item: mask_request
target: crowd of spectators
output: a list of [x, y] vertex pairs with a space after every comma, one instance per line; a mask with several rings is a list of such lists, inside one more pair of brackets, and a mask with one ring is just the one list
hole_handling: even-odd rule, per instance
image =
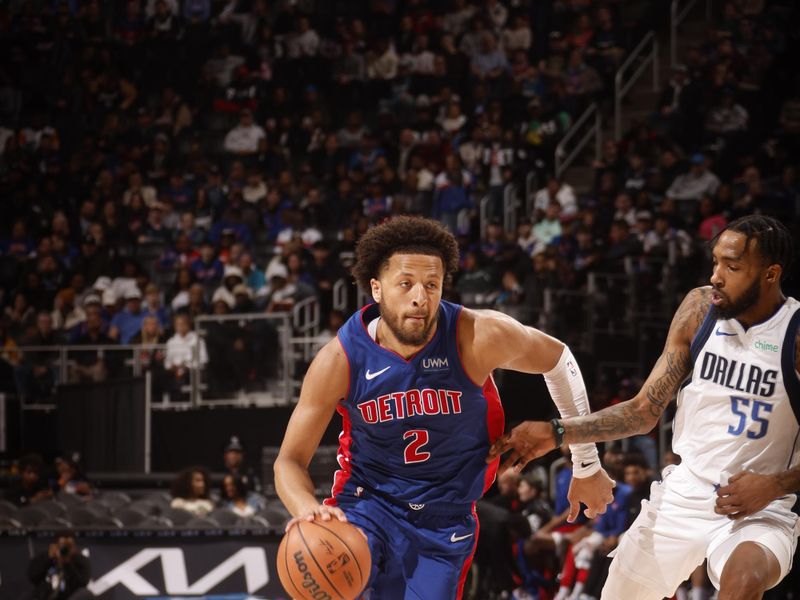
[[[164, 393], [182, 397], [192, 369], [205, 366], [222, 395], [246, 389], [276, 373], [276, 331], [266, 323], [207, 322], [200, 337], [193, 325], [198, 316], [284, 312], [310, 296], [319, 299], [325, 336], [332, 337], [347, 315], [333, 308], [334, 283], [349, 280], [347, 265], [359, 236], [373, 224], [395, 214], [420, 214], [438, 219], [456, 235], [462, 251], [460, 269], [445, 297], [478, 306], [492, 306], [534, 319], [547, 290], [585, 291], [589, 272], [647, 271], [671, 260], [680, 290], [703, 280], [702, 247], [732, 219], [754, 211], [777, 215], [796, 231], [799, 223], [800, 79], [791, 59], [798, 53], [798, 9], [792, 2], [731, 0], [720, 5], [702, 40], [684, 48], [649, 116], [634, 124], [619, 141], [606, 139], [589, 185], [552, 175], [558, 141], [592, 101], [609, 110], [615, 70], [646, 30], [663, 28], [669, 3], [638, 0], [523, 2], [516, 0], [366, 0], [359, 2], [235, 0], [20, 0], [0, 6], [0, 131], [0, 189], [5, 217], [0, 225], [0, 382], [29, 399], [47, 398], [62, 375], [52, 362], [58, 345], [87, 346], [71, 355], [70, 381], [102, 381], [124, 370], [122, 357], [94, 346], [131, 344]], [[495, 572], [498, 589], [561, 594], [587, 593], [602, 583], [603, 558], [632, 514], [622, 513], [572, 531], [562, 531], [564, 506], [546, 496], [541, 477], [529, 476], [506, 485], [499, 508], [524, 516], [508, 530], [518, 550]], [[16, 505], [47, 500], [55, 491], [89, 497], [94, 491], [69, 460], [47, 481], [38, 458], [22, 461], [19, 482], [7, 493]], [[174, 507], [206, 515], [215, 509], [206, 470], [193, 467], [176, 480]], [[219, 492], [220, 501], [242, 517], [260, 509], [252, 475], [231, 469]], [[624, 464], [637, 472], [621, 505], [630, 506], [656, 465], [652, 443], [644, 439]], [[530, 173], [538, 184], [522, 202], [516, 232], [504, 229], [503, 198], [509, 184], [523, 195]], [[489, 198], [489, 222], [481, 229], [477, 210], [481, 198]], [[663, 290], [655, 269], [650, 292]], [[45, 351], [22, 353], [22, 346], [45, 347]], [[551, 589], [560, 571], [564, 590]]]
[[[2, 7], [0, 44], [8, 60], [0, 68], [0, 190], [6, 206], [0, 234], [3, 316], [0, 322], [6, 372], [11, 364], [22, 395], [45, 395], [57, 381], [46, 355], [25, 357], [12, 349], [24, 345], [167, 344], [166, 356], [151, 352], [143, 358], [162, 367], [162, 388], [177, 395], [186, 387], [186, 368], [208, 364], [234, 376], [225, 393], [248, 387], [274, 371], [275, 354], [255, 363], [250, 357], [275, 345], [257, 341], [276, 334], [269, 326], [242, 331], [220, 325], [202, 348], [188, 352], [193, 318], [210, 314], [283, 311], [311, 295], [318, 297], [327, 323], [335, 281], [347, 278], [346, 263], [361, 232], [392, 214], [411, 213], [437, 217], [459, 237], [463, 267], [447, 296], [471, 304], [539, 309], [545, 288], [583, 289], [589, 271], [620, 271], [628, 258], [662, 259], [671, 253], [690, 264], [698, 241], [711, 239], [730, 218], [761, 210], [794, 222], [797, 210], [798, 77], [789, 64], [797, 10], [791, 3], [725, 2], [718, 22], [675, 68], [650, 118], [635, 125], [620, 142], [606, 140], [591, 189], [580, 190], [552, 176], [553, 149], [590, 101], [608, 105], [615, 68], [644, 31], [662, 22], [664, 3], [604, 1], [536, 2], [467, 1], [269, 2], [262, 0], [56, 2], [15, 2]], [[500, 220], [505, 187], [514, 183], [522, 191], [529, 172], [541, 182], [515, 232], [505, 231]], [[96, 382], [120, 370], [121, 360], [88, 348], [75, 359], [71, 378]], [[477, 219], [477, 200], [487, 196], [493, 221], [482, 232]], [[684, 286], [692, 285], [697, 272], [686, 268]]]

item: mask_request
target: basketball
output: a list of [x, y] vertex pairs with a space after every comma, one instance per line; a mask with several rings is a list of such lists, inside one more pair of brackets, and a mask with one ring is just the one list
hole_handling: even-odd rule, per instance
[[328, 521], [302, 521], [293, 526], [283, 538], [279, 546], [277, 558], [277, 568], [280, 581], [289, 595], [296, 600], [353, 600], [361, 594], [368, 580], [371, 566], [371, 558], [367, 541], [363, 534], [352, 524], [334, 519]]

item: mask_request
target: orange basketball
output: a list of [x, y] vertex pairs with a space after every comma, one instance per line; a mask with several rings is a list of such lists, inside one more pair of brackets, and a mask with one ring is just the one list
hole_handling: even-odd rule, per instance
[[294, 600], [356, 600], [368, 582], [371, 566], [371, 558], [367, 541], [363, 534], [352, 524], [333, 519], [329, 521], [302, 521], [294, 525], [283, 538], [279, 546], [277, 558], [278, 577], [287, 592]]

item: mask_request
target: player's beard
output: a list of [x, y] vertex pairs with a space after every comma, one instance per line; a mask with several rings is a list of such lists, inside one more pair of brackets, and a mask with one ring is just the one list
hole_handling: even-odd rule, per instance
[[723, 297], [724, 302], [716, 307], [719, 316], [724, 319], [730, 319], [738, 316], [756, 304], [760, 298], [760, 282], [757, 277], [753, 282], [742, 294], [738, 299], [732, 300], [727, 296], [723, 294], [719, 289], [715, 291]]
[[405, 318], [399, 314], [392, 311], [381, 302], [379, 306], [381, 318], [398, 341], [402, 344], [408, 346], [420, 346], [428, 341], [431, 331], [436, 322], [436, 318], [425, 315], [422, 328], [412, 328], [405, 326], [407, 322]]

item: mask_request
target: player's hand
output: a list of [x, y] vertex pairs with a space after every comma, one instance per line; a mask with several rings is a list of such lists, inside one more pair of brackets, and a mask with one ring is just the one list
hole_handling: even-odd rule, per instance
[[343, 522], [347, 522], [347, 518], [344, 512], [338, 507], [320, 504], [303, 511], [287, 523], [285, 530], [287, 533], [292, 526], [301, 521], [314, 521], [318, 519], [324, 521], [329, 521], [335, 518]]
[[730, 477], [728, 484], [718, 489], [715, 510], [716, 514], [725, 515], [734, 520], [751, 515], [763, 509], [772, 501], [784, 495], [784, 493], [775, 477], [771, 475], [763, 475], [748, 471], [742, 471]]
[[501, 455], [510, 450], [510, 454], [503, 462], [498, 471], [499, 475], [509, 468], [519, 473], [527, 463], [546, 454], [555, 448], [555, 441], [552, 426], [547, 422], [525, 421], [497, 440], [491, 447], [486, 461], [491, 462]]
[[567, 521], [571, 523], [579, 516], [581, 502], [588, 507], [583, 511], [587, 518], [592, 519], [601, 514], [605, 513], [607, 505], [613, 501], [613, 490], [616, 483], [602, 467], [598, 472], [588, 477], [582, 478], [572, 478], [567, 496], [570, 506]]

